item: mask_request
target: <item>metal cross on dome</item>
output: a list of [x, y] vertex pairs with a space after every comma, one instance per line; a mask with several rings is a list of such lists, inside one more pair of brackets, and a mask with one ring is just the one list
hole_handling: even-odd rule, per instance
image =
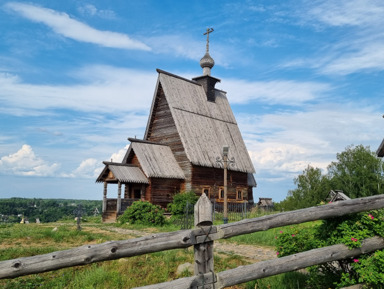
[[206, 51], [207, 52], [209, 52], [209, 34], [213, 32], [215, 30], [212, 28], [207, 28], [206, 32], [202, 35], [207, 35]]

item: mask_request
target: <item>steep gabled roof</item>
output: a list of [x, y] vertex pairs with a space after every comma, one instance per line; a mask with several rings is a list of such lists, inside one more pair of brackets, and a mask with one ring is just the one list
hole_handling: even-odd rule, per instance
[[[185, 179], [184, 173], [177, 162], [170, 148], [165, 145], [152, 143], [134, 139], [130, 138], [131, 144], [127, 152], [127, 156], [133, 152], [137, 157], [141, 167], [147, 177], [162, 178]], [[125, 162], [126, 158], [122, 161]]]
[[[136, 166], [118, 163], [108, 162], [102, 162], [106, 165], [103, 170], [100, 174], [96, 181], [97, 182], [103, 182], [109, 180], [113, 182], [130, 183], [134, 183], [149, 184], [148, 180], [144, 174], [140, 169], [140, 168]], [[112, 176], [109, 174], [112, 173]]]
[[[206, 93], [201, 85], [193, 81], [159, 70], [159, 76], [156, 90], [161, 86], [163, 90], [178, 132], [180, 136], [186, 155], [192, 164], [200, 166], [221, 168], [220, 164], [215, 160], [222, 155], [222, 146], [229, 146], [229, 158], [234, 158], [235, 162], [234, 166], [229, 168], [231, 170], [250, 173], [254, 173], [255, 171], [239, 129], [224, 91], [215, 90], [215, 102], [208, 101]], [[154, 112], [155, 105], [153, 103], [145, 137], [147, 138], [152, 116]], [[156, 92], [155, 93], [154, 102], [156, 97]]]

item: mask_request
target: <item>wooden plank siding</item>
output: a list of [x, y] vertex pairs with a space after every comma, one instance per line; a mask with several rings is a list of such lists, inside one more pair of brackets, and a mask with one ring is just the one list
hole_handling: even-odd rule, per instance
[[[208, 98], [203, 86], [195, 81], [187, 79], [159, 70], [159, 75], [143, 140], [128, 138], [131, 143], [121, 164], [124, 168], [123, 181], [118, 177], [114, 182], [126, 185], [123, 197], [137, 198], [139, 187], [140, 197], [153, 203], [164, 207], [171, 202], [175, 193], [182, 191], [194, 191], [199, 195], [207, 188], [218, 202], [223, 200], [218, 194], [223, 187], [223, 169], [215, 158], [221, 157], [223, 146], [230, 146], [228, 159], [235, 158], [235, 165], [229, 168], [228, 178], [228, 197], [230, 202], [253, 201], [252, 188], [256, 186], [255, 181], [251, 182], [249, 176], [255, 172], [252, 162], [242, 137], [225, 92], [214, 88], [215, 95], [214, 100]], [[105, 173], [98, 178], [99, 182], [105, 181]], [[137, 170], [129, 169], [134, 166]]]
[[191, 164], [185, 152], [180, 136], [178, 132], [167, 101], [161, 86], [159, 83], [158, 88], [158, 92], [154, 106], [153, 113], [147, 136], [147, 140], [152, 142], [156, 142], [168, 145], [171, 149], [174, 155], [176, 160], [183, 171], [185, 176], [184, 190], [191, 190]]
[[159, 205], [165, 209], [168, 203], [172, 202], [173, 197], [176, 193], [180, 192], [181, 184], [181, 180], [174, 179], [154, 178], [150, 178], [150, 184], [146, 190], [146, 200], [149, 196], [149, 201], [154, 204]]
[[[192, 170], [192, 184], [193, 182], [192, 190], [196, 193], [200, 195], [206, 187], [210, 189], [211, 199], [214, 198], [220, 202], [219, 192], [220, 188], [223, 188], [224, 184], [223, 169], [212, 168], [206, 167], [194, 166]], [[241, 201], [237, 196], [237, 191], [240, 190], [243, 192], [241, 200], [253, 201], [252, 188], [248, 186], [247, 181], [247, 174], [242, 172], [232, 171], [228, 170], [228, 197], [229, 201]]]

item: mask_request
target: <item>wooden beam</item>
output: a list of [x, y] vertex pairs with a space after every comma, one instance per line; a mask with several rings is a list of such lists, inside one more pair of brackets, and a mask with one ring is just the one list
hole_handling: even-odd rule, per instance
[[[244, 234], [267, 230], [272, 228], [340, 216], [365, 211], [384, 208], [384, 194], [364, 198], [348, 200], [316, 207], [294, 211], [265, 216], [259, 218], [244, 220], [239, 222], [216, 226], [166, 233], [162, 233], [135, 239], [108, 242], [101, 244], [83, 246], [72, 249], [36, 256], [19, 258], [0, 262], [0, 278], [12, 278], [25, 275], [32, 274], [103, 261], [135, 256], [150, 253], [180, 248], [186, 248], [193, 245]], [[204, 233], [211, 230], [208, 236]]]
[[223, 288], [262, 278], [296, 270], [311, 266], [348, 258], [356, 257], [362, 254], [372, 252], [384, 248], [384, 239], [379, 237], [375, 237], [364, 240], [361, 248], [355, 248], [351, 250], [346, 246], [342, 244], [335, 245], [312, 250], [284, 257], [256, 263], [217, 273], [213, 276], [209, 273], [203, 275], [178, 279], [173, 281], [135, 288], [146, 289], [178, 289], [203, 288], [203, 284], [211, 284], [216, 276], [217, 281], [214, 285], [215, 289]]

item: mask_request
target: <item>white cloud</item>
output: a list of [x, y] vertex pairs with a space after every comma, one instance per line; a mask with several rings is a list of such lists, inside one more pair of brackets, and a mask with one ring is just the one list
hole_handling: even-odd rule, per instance
[[34, 114], [36, 110], [53, 109], [58, 108], [82, 111], [125, 113], [132, 111], [147, 111], [150, 106], [156, 82], [156, 73], [126, 69], [122, 69], [106, 66], [90, 66], [72, 73], [86, 84], [68, 85], [41, 85], [24, 83], [18, 76], [7, 74], [0, 74], [0, 100], [5, 108], [2, 113], [19, 114]]
[[96, 16], [101, 18], [110, 19], [114, 19], [116, 16], [113, 10], [103, 10], [97, 9], [94, 5], [90, 4], [86, 4], [84, 5], [79, 7], [78, 10], [78, 11], [84, 15]]
[[4, 174], [16, 175], [27, 176], [53, 176], [56, 172], [60, 165], [56, 163], [50, 164], [34, 154], [31, 146], [24, 144], [20, 150], [13, 154], [6, 156], [1, 157], [0, 162], [0, 172]]
[[308, 164], [326, 171], [326, 167], [336, 158], [336, 154], [343, 151], [349, 145], [355, 145], [362, 144], [366, 146], [371, 146], [371, 150], [375, 150], [381, 139], [378, 135], [377, 128], [381, 126], [382, 121], [377, 107], [369, 107], [365, 104], [357, 102], [353, 104], [341, 103], [328, 104], [329, 106], [321, 106], [308, 108], [302, 107], [302, 111], [260, 115], [249, 115], [243, 114], [236, 116], [255, 168], [257, 172], [256, 178], [260, 175], [266, 180], [270, 179], [272, 181], [277, 178], [291, 180], [303, 171]]
[[[381, 52], [384, 48], [384, 34], [382, 30], [384, 23], [384, 2], [375, 0], [370, 1], [360, 0], [345, 0], [335, 1], [330, 0], [326, 1], [305, 1], [300, 14], [295, 14], [305, 22], [299, 25], [321, 27], [320, 32], [329, 31], [331, 36], [326, 41], [324, 46], [320, 46], [315, 58], [307, 57], [304, 59], [294, 59], [283, 65], [286, 67], [301, 67], [317, 69], [322, 73], [328, 75], [346, 75], [358, 72], [367, 72], [380, 70], [384, 70], [384, 58]], [[328, 41], [331, 37], [335, 39], [332, 44]], [[304, 8], [305, 13], [301, 13]]]
[[99, 174], [102, 168], [99, 161], [93, 158], [89, 158], [81, 162], [78, 168], [77, 168], [70, 174], [65, 174], [61, 175], [64, 177], [77, 178], [96, 178]]
[[126, 153], [129, 146], [130, 145], [126, 145], [123, 149], [119, 150], [117, 153], [113, 153], [110, 158], [111, 161], [116, 162], [121, 162], [123, 159]]
[[326, 1], [309, 1], [311, 7], [308, 12], [307, 17], [311, 19], [316, 19], [328, 25], [335, 26], [363, 26], [380, 23], [384, 21], [383, 15], [384, 13], [384, 3], [379, 0], [368, 1], [366, 0], [339, 0], [337, 1], [330, 0]]
[[341, 56], [332, 60], [331, 62], [327, 64], [322, 68], [322, 72], [328, 74], [339, 74], [344, 75], [357, 72], [357, 71], [361, 71], [384, 70], [384, 55], [382, 52], [384, 49], [384, 38], [382, 43], [369, 44], [362, 47], [360, 51], [353, 53], [349, 53], [347, 52]]
[[147, 40], [150, 45], [155, 53], [164, 54], [172, 54], [178, 57], [184, 57], [195, 60], [202, 58], [205, 52], [205, 46], [201, 46], [203, 42], [194, 40], [194, 39], [179, 35], [164, 35], [160, 36], [149, 37]]
[[321, 98], [325, 93], [329, 92], [332, 88], [329, 84], [317, 82], [303, 82], [291, 80], [277, 80], [262, 82], [260, 81], [250, 82], [242, 80], [232, 79], [226, 79], [223, 83], [223, 90], [230, 92], [229, 97], [231, 103], [246, 103], [257, 100], [269, 104], [294, 105], [298, 105], [312, 100]]
[[77, 41], [91, 43], [106, 47], [141, 50], [149, 51], [150, 47], [140, 41], [132, 39], [125, 34], [109, 31], [104, 31], [98, 30], [70, 17], [68, 14], [60, 12], [54, 10], [33, 5], [16, 2], [10, 2], [5, 5], [5, 7], [18, 13], [24, 17], [32, 21], [45, 24], [58, 34]]

